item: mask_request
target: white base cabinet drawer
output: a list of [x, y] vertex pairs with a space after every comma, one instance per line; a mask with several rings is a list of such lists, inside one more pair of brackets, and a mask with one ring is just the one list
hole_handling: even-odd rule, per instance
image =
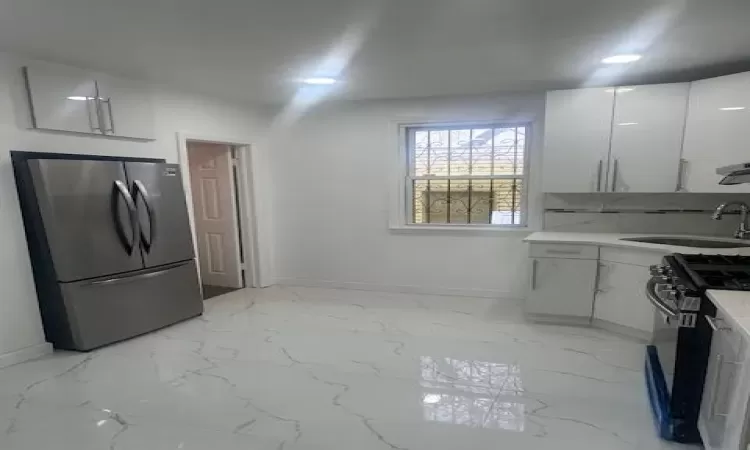
[[592, 245], [564, 244], [531, 244], [530, 249], [530, 256], [533, 258], [552, 258], [575, 259], [598, 259], [599, 255], [599, 247]]
[[532, 258], [529, 291], [525, 305], [526, 313], [532, 315], [561, 316], [591, 320], [597, 269], [597, 260], [557, 258]]

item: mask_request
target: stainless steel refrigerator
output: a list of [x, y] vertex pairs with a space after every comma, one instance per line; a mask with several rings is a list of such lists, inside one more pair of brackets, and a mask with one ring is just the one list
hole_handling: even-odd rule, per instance
[[138, 160], [127, 158], [103, 158], [57, 155], [53, 158], [26, 152], [12, 152], [18, 190], [46, 336], [57, 348], [87, 350], [151, 331], [202, 314], [203, 308], [186, 203], [179, 166], [151, 160]]

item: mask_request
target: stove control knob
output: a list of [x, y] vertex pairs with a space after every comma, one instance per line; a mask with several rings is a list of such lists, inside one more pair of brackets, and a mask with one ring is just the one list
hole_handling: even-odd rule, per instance
[[661, 293], [670, 291], [674, 293], [674, 287], [672, 284], [666, 283], [661, 283], [656, 285], [655, 289], [657, 293]]
[[649, 268], [651, 275], [654, 276], [663, 275], [665, 272], [665, 266], [663, 265], [651, 265]]

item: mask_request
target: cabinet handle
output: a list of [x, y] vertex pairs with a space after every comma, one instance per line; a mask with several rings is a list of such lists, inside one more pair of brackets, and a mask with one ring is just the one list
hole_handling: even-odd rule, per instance
[[678, 176], [677, 181], [676, 192], [681, 192], [686, 190], [684, 187], [684, 179], [685, 171], [687, 164], [687, 160], [682, 158], [679, 160], [678, 171]]
[[598, 163], [597, 180], [596, 190], [597, 192], [601, 192], [601, 186], [603, 167], [603, 160], [600, 159]]
[[722, 369], [724, 364], [735, 365], [742, 365], [738, 362], [724, 361], [724, 357], [721, 353], [716, 356], [716, 370], [710, 393], [711, 397], [709, 412], [709, 417], [727, 417], [728, 413], [722, 413], [716, 412], [718, 396], [720, 385]]
[[720, 381], [723, 362], [723, 355], [719, 353], [716, 357], [716, 369], [710, 392], [711, 398], [709, 410], [709, 417], [721, 416], [721, 414], [716, 414], [717, 394], [716, 396], [718, 390]]
[[532, 271], [531, 286], [531, 290], [536, 290], [536, 282], [537, 264], [537, 260], [533, 258], [532, 263]]
[[722, 327], [717, 324], [717, 321], [722, 319], [720, 319], [714, 318], [707, 315], [705, 316], [704, 316], [711, 329], [715, 332], [722, 331], [731, 330], [731, 328], [727, 327]]
[[87, 116], [88, 118], [90, 129], [93, 132], [97, 131], [101, 133], [101, 128], [95, 126], [92, 119], [92, 115], [91, 106], [93, 101], [94, 111], [97, 115], [97, 122], [99, 122], [98, 117], [98, 113], [97, 100], [94, 98], [87, 98], [86, 101]]
[[106, 99], [108, 100], [101, 100], [100, 99], [101, 103], [106, 103], [107, 105], [109, 120], [109, 128], [105, 128], [104, 130], [104, 134], [110, 133], [115, 134], [115, 129], [113, 113], [111, 97], [110, 97]]
[[619, 160], [616, 158], [614, 159], [613, 168], [613, 173], [612, 188], [612, 192], [616, 192], [616, 188], [618, 173]]

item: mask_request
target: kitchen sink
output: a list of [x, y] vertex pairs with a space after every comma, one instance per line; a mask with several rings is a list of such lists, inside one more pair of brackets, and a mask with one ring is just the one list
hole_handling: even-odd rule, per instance
[[677, 246], [700, 248], [743, 248], [750, 247], [750, 244], [746, 244], [739, 242], [715, 240], [671, 237], [634, 237], [632, 238], [621, 238], [620, 240], [626, 241]]

